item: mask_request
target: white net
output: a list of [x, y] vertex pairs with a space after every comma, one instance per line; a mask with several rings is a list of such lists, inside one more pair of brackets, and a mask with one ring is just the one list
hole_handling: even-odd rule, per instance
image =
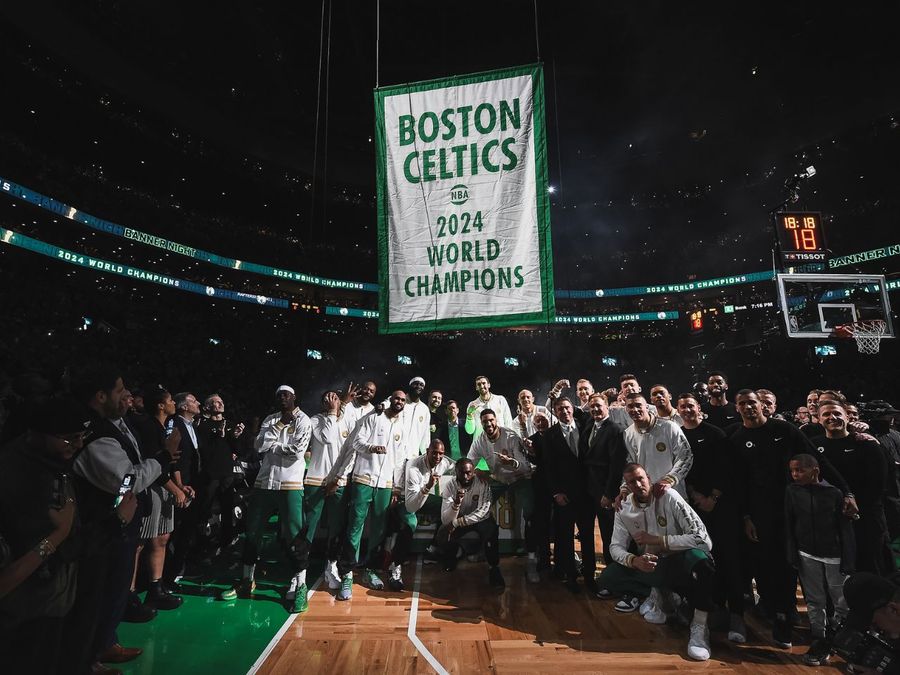
[[863, 354], [875, 354], [879, 352], [880, 348], [880, 342], [886, 331], [886, 322], [879, 320], [872, 320], [850, 324], [845, 327], [846, 331], [855, 339], [859, 352]]

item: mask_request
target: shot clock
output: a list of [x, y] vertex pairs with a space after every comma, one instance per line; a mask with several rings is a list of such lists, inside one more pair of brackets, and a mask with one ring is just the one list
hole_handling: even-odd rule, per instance
[[775, 223], [782, 260], [785, 267], [794, 267], [806, 264], [826, 264], [828, 254], [823, 233], [820, 213], [806, 212], [780, 212], [775, 214]]

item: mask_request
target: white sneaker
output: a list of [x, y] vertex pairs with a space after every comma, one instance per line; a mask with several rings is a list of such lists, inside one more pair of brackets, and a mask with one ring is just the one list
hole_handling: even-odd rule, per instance
[[690, 638], [688, 643], [687, 652], [688, 657], [695, 660], [702, 661], [710, 660], [710, 651], [709, 632], [706, 624], [692, 623], [690, 627]]
[[652, 588], [650, 594], [643, 602], [639, 608], [639, 615], [644, 616], [650, 611], [657, 606], [658, 600], [658, 591], [656, 588]]
[[396, 563], [391, 563], [389, 567], [389, 576], [387, 584], [390, 589], [397, 592], [404, 590], [404, 587], [402, 577], [402, 566]]
[[537, 567], [537, 559], [528, 559], [526, 563], [526, 577], [529, 583], [535, 584], [540, 583], [541, 579]]
[[341, 584], [341, 580], [338, 571], [336, 561], [327, 561], [324, 571], [324, 576], [330, 590], [336, 590], [340, 588]]
[[649, 623], [659, 625], [667, 624], [668, 616], [659, 606], [653, 605], [643, 616], [644, 620]]

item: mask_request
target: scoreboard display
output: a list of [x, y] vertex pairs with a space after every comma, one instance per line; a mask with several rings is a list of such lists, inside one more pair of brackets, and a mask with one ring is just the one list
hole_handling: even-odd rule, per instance
[[828, 254], [823, 233], [820, 213], [806, 212], [780, 212], [775, 214], [776, 221], [775, 225], [783, 264], [790, 267], [808, 264], [826, 264]]

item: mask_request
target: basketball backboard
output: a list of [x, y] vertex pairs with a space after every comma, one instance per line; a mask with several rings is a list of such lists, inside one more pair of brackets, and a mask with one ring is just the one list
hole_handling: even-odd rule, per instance
[[795, 274], [778, 274], [776, 277], [780, 304], [788, 336], [792, 338], [814, 338], [847, 337], [841, 334], [835, 335], [835, 328], [842, 325], [868, 320], [881, 320], [886, 322], [885, 338], [894, 336], [885, 277], [881, 275]]

